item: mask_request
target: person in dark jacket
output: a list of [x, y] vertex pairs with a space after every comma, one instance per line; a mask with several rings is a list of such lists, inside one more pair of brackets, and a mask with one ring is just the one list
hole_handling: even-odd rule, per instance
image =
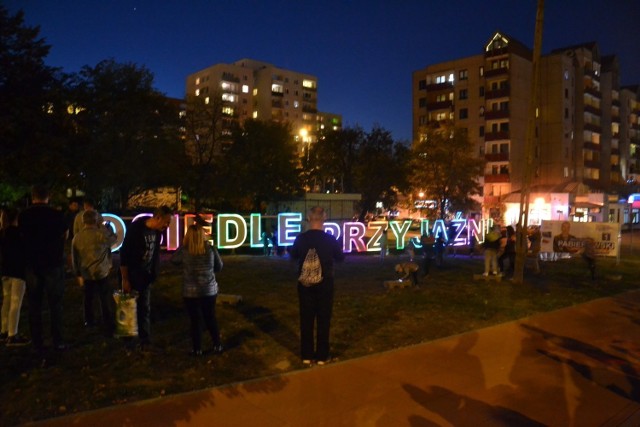
[[24, 250], [17, 225], [18, 210], [9, 208], [4, 211], [0, 236], [0, 274], [2, 278], [3, 296], [1, 315], [1, 331], [0, 338], [5, 341], [7, 346], [20, 346], [29, 344], [31, 341], [18, 333], [21, 308], [26, 288]]
[[31, 189], [32, 205], [22, 211], [18, 217], [18, 229], [24, 246], [26, 267], [25, 276], [27, 284], [27, 301], [29, 305], [29, 326], [31, 330], [31, 338], [36, 355], [43, 358], [41, 363], [45, 364], [47, 360], [44, 354], [44, 345], [42, 315], [43, 310], [42, 299], [46, 294], [51, 321], [51, 332], [54, 350], [61, 351], [66, 350], [69, 346], [63, 341], [62, 308], [62, 301], [64, 294], [65, 255], [64, 250], [69, 228], [62, 212], [49, 206], [49, 188], [37, 185]]
[[[322, 281], [316, 285], [304, 286], [299, 280], [297, 285], [300, 311], [300, 324], [301, 356], [304, 365], [310, 365], [315, 361], [321, 365], [326, 363], [330, 360], [329, 341], [334, 291], [334, 260], [339, 262], [345, 259], [340, 243], [332, 236], [324, 231], [325, 212], [322, 207], [314, 207], [309, 210], [307, 219], [309, 226], [308, 230], [298, 235], [295, 240], [290, 252], [292, 259], [298, 260], [298, 277], [302, 271], [302, 267], [307, 254], [310, 249], [315, 249], [321, 265]], [[314, 325], [316, 325], [316, 341], [314, 347]]]
[[[513, 276], [515, 264], [516, 254], [516, 236], [515, 229], [511, 226], [506, 226], [506, 233], [504, 245], [502, 254], [498, 258], [498, 264], [500, 273], [505, 274], [505, 273], [509, 276]], [[507, 271], [505, 271], [504, 261], [507, 260], [509, 266]]]
[[192, 356], [202, 356], [202, 322], [210, 334], [213, 344], [213, 353], [219, 353], [223, 352], [215, 310], [218, 291], [218, 284], [214, 274], [222, 270], [223, 263], [217, 250], [207, 243], [205, 233], [201, 226], [194, 224], [189, 226], [181, 246], [172, 257], [172, 263], [183, 265], [183, 297], [190, 320], [190, 329], [192, 341]]
[[143, 217], [134, 222], [129, 226], [120, 251], [120, 270], [122, 281], [122, 288], [125, 293], [130, 293], [133, 289], [138, 293], [137, 308], [138, 332], [141, 351], [149, 350], [150, 338], [150, 289], [157, 276], [159, 267], [160, 245], [162, 233], [170, 224], [172, 212], [168, 207], [164, 206], [155, 210], [152, 217]]

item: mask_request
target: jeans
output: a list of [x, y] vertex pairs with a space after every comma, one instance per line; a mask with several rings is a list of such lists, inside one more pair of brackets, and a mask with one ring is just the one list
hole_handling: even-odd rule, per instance
[[64, 277], [64, 266], [60, 266], [49, 269], [41, 270], [28, 267], [26, 271], [26, 280], [27, 296], [29, 307], [29, 318], [32, 342], [36, 351], [41, 351], [44, 345], [43, 334], [43, 321], [42, 317], [43, 307], [43, 297], [46, 295], [50, 313], [51, 333], [54, 346], [63, 344], [62, 335], [63, 324], [62, 323], [62, 313], [63, 309], [62, 304], [65, 286]]
[[214, 346], [220, 345], [220, 336], [215, 311], [217, 294], [212, 296], [208, 296], [196, 298], [184, 298], [185, 305], [190, 319], [190, 330], [192, 341], [193, 350], [198, 351], [202, 350], [202, 325], [204, 325], [210, 334]]
[[9, 337], [17, 335], [21, 308], [26, 286], [26, 282], [22, 279], [6, 276], [2, 276], [3, 294], [3, 300], [1, 314], [1, 332], [7, 333]]
[[[329, 349], [330, 321], [331, 321], [333, 301], [333, 293], [334, 287], [332, 278], [325, 278], [325, 280], [319, 284], [314, 286], [308, 287], [298, 284], [299, 305], [300, 310], [301, 356], [302, 360], [313, 360], [326, 361], [330, 358]], [[315, 353], [314, 350], [314, 329], [317, 328], [316, 334]]]
[[108, 277], [96, 280], [84, 280], [84, 319], [87, 325], [94, 325], [95, 321], [93, 307], [93, 302], [97, 294], [99, 302], [106, 334], [112, 334], [115, 327], [112, 292]]

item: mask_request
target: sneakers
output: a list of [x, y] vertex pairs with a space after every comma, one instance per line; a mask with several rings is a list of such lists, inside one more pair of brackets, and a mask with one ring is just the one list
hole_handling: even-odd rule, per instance
[[213, 348], [213, 353], [216, 354], [220, 354], [224, 352], [224, 346], [220, 344], [218, 345], [214, 345]]
[[307, 366], [311, 366], [312, 364], [312, 360], [308, 359], [303, 359], [302, 361], [303, 365]]
[[190, 353], [191, 356], [195, 357], [199, 357], [203, 356], [203, 354], [202, 350], [192, 350]]
[[484, 272], [482, 275], [485, 277], [487, 277], [489, 274], [490, 273]]
[[31, 343], [31, 340], [19, 335], [15, 335], [15, 336], [8, 337], [6, 340], [6, 346], [9, 347], [25, 346]]

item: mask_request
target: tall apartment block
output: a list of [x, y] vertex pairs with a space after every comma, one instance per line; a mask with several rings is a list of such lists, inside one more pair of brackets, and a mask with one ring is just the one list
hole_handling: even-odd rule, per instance
[[242, 59], [231, 64], [217, 64], [189, 75], [186, 80], [187, 96], [203, 97], [208, 104], [213, 96], [221, 97], [223, 104], [223, 111], [229, 120], [241, 123], [250, 118], [290, 123], [293, 136], [299, 145], [299, 151], [301, 156], [317, 138], [322, 116], [318, 114], [317, 103], [317, 77], [309, 74], [283, 69], [267, 63], [250, 59]]
[[[640, 172], [640, 116], [638, 87], [621, 87], [617, 56], [601, 56], [596, 42], [554, 50], [541, 58], [540, 101], [535, 113], [536, 120], [534, 158], [535, 171], [531, 189], [543, 193], [570, 193], [572, 209], [579, 205], [574, 201], [578, 193], [593, 192], [607, 193], [618, 191]], [[420, 140], [424, 127], [435, 121], [451, 120], [459, 127], [466, 128], [477, 154], [487, 162], [482, 179], [484, 203], [488, 205], [513, 200], [522, 187], [521, 174], [525, 157], [524, 148], [527, 135], [532, 74], [532, 49], [497, 31], [484, 46], [484, 51], [478, 55], [432, 65], [413, 73], [413, 139]], [[549, 211], [561, 213], [550, 206]]]

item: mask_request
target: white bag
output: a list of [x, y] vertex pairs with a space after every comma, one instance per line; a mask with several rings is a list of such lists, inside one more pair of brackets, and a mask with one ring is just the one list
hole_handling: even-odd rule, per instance
[[137, 312], [136, 293], [128, 294], [121, 291], [115, 291], [113, 295], [116, 307], [115, 312], [115, 328], [114, 337], [133, 337], [138, 335]]

